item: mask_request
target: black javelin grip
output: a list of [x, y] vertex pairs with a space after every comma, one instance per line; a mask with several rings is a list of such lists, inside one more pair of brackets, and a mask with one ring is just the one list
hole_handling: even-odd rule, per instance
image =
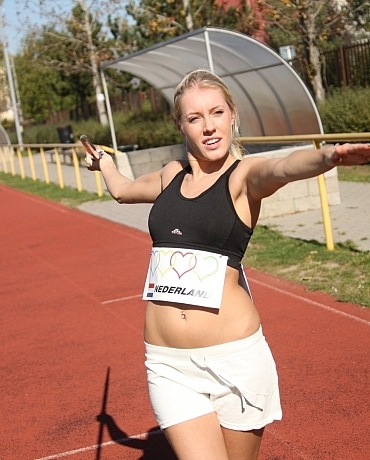
[[104, 152], [103, 150], [97, 150], [96, 145], [92, 144], [88, 137], [85, 135], [81, 135], [80, 137], [80, 141], [81, 141], [86, 151], [92, 156], [94, 160], [99, 160], [101, 159]]

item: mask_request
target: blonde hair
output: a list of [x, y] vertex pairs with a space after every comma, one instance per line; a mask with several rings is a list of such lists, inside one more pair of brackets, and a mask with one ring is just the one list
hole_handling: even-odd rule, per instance
[[239, 119], [237, 109], [230, 91], [222, 79], [212, 72], [208, 70], [199, 69], [187, 74], [178, 85], [175, 91], [174, 97], [173, 118], [176, 126], [180, 126], [182, 117], [181, 98], [188, 90], [197, 86], [201, 88], [212, 88], [221, 90], [227, 104], [234, 115], [234, 122], [232, 128], [232, 140], [230, 148], [230, 152], [234, 157], [239, 159], [243, 158], [242, 147], [236, 139], [239, 134]]

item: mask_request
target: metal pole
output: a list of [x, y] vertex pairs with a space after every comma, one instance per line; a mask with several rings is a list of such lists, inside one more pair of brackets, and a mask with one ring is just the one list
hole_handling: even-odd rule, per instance
[[209, 40], [208, 30], [205, 30], [204, 33], [205, 43], [207, 55], [209, 66], [210, 71], [213, 72], [214, 72], [214, 66], [211, 48]]
[[[15, 87], [13, 78], [13, 74], [9, 57], [7, 46], [7, 41], [5, 33], [5, 27], [4, 14], [2, 10], [1, 15], [1, 19], [2, 37], [4, 58], [7, 74], [8, 81], [11, 100], [14, 116], [15, 126], [18, 140], [18, 144], [22, 146], [23, 142], [22, 137], [22, 128], [20, 122], [19, 115], [18, 106], [16, 98]], [[2, 6], [2, 0], [1, 3]]]
[[114, 124], [111, 107], [110, 101], [109, 94], [105, 77], [103, 70], [100, 74], [101, 78], [105, 100], [107, 112], [111, 135], [112, 140], [112, 144], [114, 151], [117, 151], [117, 142], [115, 132]]
[[[320, 174], [318, 177], [317, 175], [320, 196], [321, 208], [324, 226], [324, 230], [326, 239], [326, 245], [327, 249], [331, 251], [334, 250], [334, 244], [330, 213], [327, 194], [326, 184], [324, 174]], [[320, 142], [315, 140], [314, 145], [316, 149], [320, 149]]]
[[128, 154], [125, 152], [118, 152], [117, 143], [112, 113], [109, 95], [108, 89], [104, 73], [101, 69], [101, 79], [105, 96], [108, 119], [110, 127], [113, 148], [116, 158], [120, 157], [119, 164], [117, 159], [117, 166], [121, 173], [125, 176], [130, 179], [134, 179], [133, 171], [129, 161]]

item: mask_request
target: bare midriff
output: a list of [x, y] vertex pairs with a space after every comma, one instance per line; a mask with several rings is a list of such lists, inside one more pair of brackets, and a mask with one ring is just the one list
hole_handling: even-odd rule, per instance
[[260, 317], [247, 291], [239, 283], [239, 271], [227, 266], [221, 305], [219, 309], [205, 308], [185, 304], [164, 302], [155, 302], [149, 301], [147, 305], [145, 325], [145, 341], [150, 344], [174, 348], [197, 348], [211, 346], [242, 339], [251, 335], [257, 331], [260, 325]]

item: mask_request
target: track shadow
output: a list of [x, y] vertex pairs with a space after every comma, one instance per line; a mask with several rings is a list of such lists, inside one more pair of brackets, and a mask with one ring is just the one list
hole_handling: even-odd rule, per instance
[[97, 421], [100, 422], [97, 443], [96, 460], [101, 460], [102, 442], [104, 426], [106, 427], [112, 440], [113, 441], [118, 444], [135, 449], [142, 450], [142, 456], [137, 460], [177, 460], [165, 437], [159, 427], [155, 427], [148, 431], [148, 435], [144, 438], [129, 437], [128, 434], [121, 430], [116, 423], [113, 417], [109, 415], [106, 411], [108, 397], [110, 376], [110, 366], [107, 370], [100, 414], [97, 417]]
[[158, 426], [148, 431], [148, 435], [145, 439], [137, 438], [131, 438], [123, 431], [118, 427], [114, 419], [108, 414], [100, 414], [97, 418], [100, 423], [107, 428], [111, 438], [114, 442], [123, 446], [135, 449], [142, 450], [142, 456], [138, 457], [138, 460], [177, 460], [165, 437]]

